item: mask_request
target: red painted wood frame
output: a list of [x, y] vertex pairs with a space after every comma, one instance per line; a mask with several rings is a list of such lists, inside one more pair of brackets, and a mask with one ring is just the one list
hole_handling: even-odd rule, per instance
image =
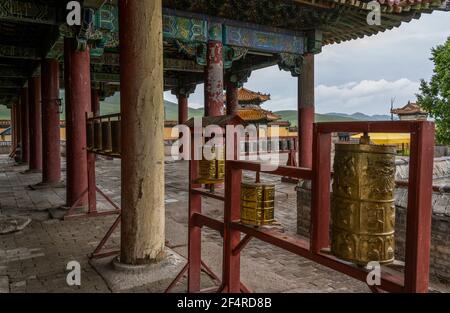
[[[314, 124], [313, 159], [313, 169], [281, 167], [269, 174], [308, 180], [312, 181], [311, 240], [307, 241], [272, 230], [259, 229], [240, 224], [240, 187], [243, 170], [261, 172], [260, 164], [240, 161], [227, 161], [226, 166], [224, 238], [223, 291], [241, 292], [240, 273], [240, 252], [253, 237], [274, 245], [362, 281], [366, 282], [368, 270], [340, 260], [329, 254], [330, 189], [331, 175], [331, 133], [336, 132], [353, 132], [360, 133], [378, 132], [411, 133], [411, 149], [408, 194], [408, 202], [406, 236], [405, 267], [404, 275], [382, 270], [381, 285], [371, 290], [376, 291], [401, 292], [427, 292], [429, 276], [429, 254], [431, 235], [431, 213], [432, 181], [434, 134], [434, 123], [422, 121], [400, 121], [398, 122], [368, 122], [324, 123]], [[220, 223], [200, 215], [196, 212], [192, 212], [191, 219], [201, 224], [220, 230]], [[246, 235], [241, 242], [241, 233]]]

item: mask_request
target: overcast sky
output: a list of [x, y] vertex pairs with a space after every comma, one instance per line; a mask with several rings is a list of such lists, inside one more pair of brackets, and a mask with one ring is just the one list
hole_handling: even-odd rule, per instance
[[[433, 64], [429, 59], [431, 55], [431, 48], [444, 42], [450, 34], [450, 12], [436, 12], [432, 14], [423, 14], [419, 20], [414, 20], [408, 23], [403, 23], [400, 27], [377, 35], [339, 44], [324, 47], [322, 53], [316, 56], [316, 71], [315, 75], [316, 97], [316, 109], [318, 113], [338, 112], [343, 113], [389, 114], [391, 97], [396, 97], [395, 106], [403, 106], [410, 100], [415, 100], [419, 83], [422, 78], [429, 80], [433, 70]], [[253, 90], [271, 94], [272, 100], [266, 103], [264, 107], [274, 111], [290, 109], [296, 109], [297, 97], [297, 81], [286, 72], [280, 71], [277, 66], [253, 72], [245, 87]], [[191, 107], [203, 107], [203, 84], [189, 98]], [[166, 92], [165, 99], [176, 102], [176, 97]]]

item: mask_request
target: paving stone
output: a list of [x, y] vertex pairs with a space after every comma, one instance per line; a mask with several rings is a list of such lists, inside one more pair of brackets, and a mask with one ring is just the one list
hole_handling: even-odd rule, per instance
[[[15, 167], [6, 157], [0, 156], [0, 214], [9, 214], [32, 219], [32, 223], [21, 231], [0, 236], [0, 280], [8, 278], [8, 290], [12, 292], [111, 292], [111, 288], [106, 284], [104, 280], [90, 265], [88, 256], [94, 249], [114, 221], [117, 216], [109, 216], [63, 221], [50, 219], [45, 207], [58, 207], [65, 203], [65, 190], [61, 188], [40, 190], [30, 190], [27, 186], [40, 181], [40, 174], [18, 174], [25, 170], [24, 166]], [[276, 247], [254, 239], [247, 246], [242, 252], [241, 261], [241, 273], [243, 282], [255, 292], [369, 292], [365, 284]], [[183, 256], [187, 257], [188, 183], [188, 162], [166, 162], [166, 236], [167, 246]], [[276, 219], [287, 234], [295, 235], [297, 215], [295, 185], [281, 184], [278, 177], [270, 175], [262, 175], [262, 181], [277, 182], [276, 197]], [[120, 204], [120, 160], [109, 161], [101, 158], [97, 161], [97, 185], [116, 203]], [[204, 227], [202, 231], [202, 257], [217, 274], [221, 274], [222, 258], [222, 238], [218, 232]], [[78, 287], [67, 286], [66, 279], [67, 272], [66, 266], [69, 261], [78, 261], [82, 269], [82, 286]], [[210, 217], [223, 220], [223, 203], [212, 199], [203, 199], [203, 212]], [[120, 242], [120, 226], [112, 235], [105, 248], [118, 249]], [[161, 287], [143, 286], [125, 292], [161, 292]], [[183, 277], [172, 292], [185, 292], [187, 280]], [[211, 287], [216, 284], [206, 275], [202, 274], [202, 287]], [[103, 210], [111, 209], [108, 203], [98, 194], [99, 208]], [[433, 290], [442, 291], [450, 291], [448, 287], [433, 281]], [[254, 173], [244, 173], [247, 179], [254, 179]]]

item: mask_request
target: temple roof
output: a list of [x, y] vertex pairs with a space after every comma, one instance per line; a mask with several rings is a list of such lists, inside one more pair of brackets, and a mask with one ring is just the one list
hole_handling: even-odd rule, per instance
[[401, 108], [399, 108], [391, 110], [391, 113], [399, 115], [407, 115], [422, 114], [426, 115], [428, 113], [422, 109], [419, 104], [412, 102], [408, 102], [408, 104]]
[[400, 26], [402, 22], [407, 22], [420, 17], [422, 13], [430, 13], [434, 10], [449, 10], [450, 4], [449, 0], [377, 0], [381, 7], [381, 25], [368, 25], [367, 16], [372, 10], [367, 1], [349, 0], [263, 0], [254, 1], [214, 0], [209, 1], [199, 0], [186, 1], [176, 0], [164, 0], [164, 5], [169, 8], [204, 14], [251, 23], [295, 31], [307, 31], [314, 29], [322, 31], [324, 44], [337, 43], [372, 35]]
[[238, 91], [238, 100], [240, 104], [259, 104], [267, 101], [270, 100], [270, 94], [264, 94], [259, 92], [255, 92], [245, 88], [240, 88]]
[[237, 111], [237, 115], [243, 120], [250, 123], [262, 122], [266, 122], [266, 123], [278, 120], [282, 117], [270, 111], [265, 110], [261, 108], [258, 106], [251, 106], [253, 107], [249, 107], [239, 108]]

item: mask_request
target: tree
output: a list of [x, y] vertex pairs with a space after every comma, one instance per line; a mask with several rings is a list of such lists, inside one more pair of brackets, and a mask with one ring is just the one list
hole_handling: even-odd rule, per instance
[[429, 113], [435, 120], [436, 124], [436, 141], [441, 144], [450, 145], [450, 38], [449, 36], [444, 44], [432, 49], [432, 60], [435, 66], [433, 75], [430, 82], [428, 83], [423, 80], [421, 81], [420, 90], [421, 93], [417, 95], [418, 101], [423, 109]]

